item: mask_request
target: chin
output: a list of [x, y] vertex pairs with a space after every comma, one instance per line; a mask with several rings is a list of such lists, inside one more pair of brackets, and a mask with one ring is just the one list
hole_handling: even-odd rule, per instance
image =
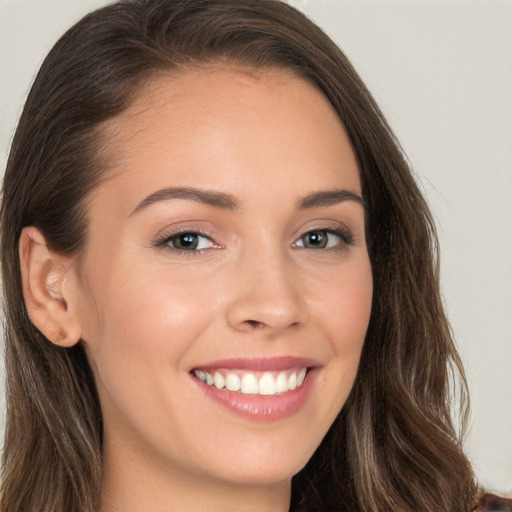
[[240, 485], [267, 486], [291, 481], [292, 477], [302, 470], [313, 454], [321, 440], [307, 443], [303, 437], [300, 441], [293, 439], [277, 441], [269, 439], [270, 434], [267, 439], [263, 438], [257, 441], [240, 444], [233, 443], [229, 449], [219, 451], [224, 454], [221, 458], [213, 456], [209, 461], [203, 460], [204, 467], [209, 466], [207, 470], [211, 475], [215, 475], [222, 480]]

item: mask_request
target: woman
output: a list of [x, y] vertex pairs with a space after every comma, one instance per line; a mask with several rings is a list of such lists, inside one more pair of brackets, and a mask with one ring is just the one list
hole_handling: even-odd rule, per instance
[[466, 412], [464, 375], [440, 301], [436, 261], [436, 239], [432, 219], [387, 123], [347, 59], [320, 29], [291, 7], [276, 1], [197, 0], [192, 2], [138, 0], [119, 2], [87, 16], [63, 36], [46, 59], [29, 96], [14, 139], [4, 183], [2, 210], [2, 243], [6, 317], [8, 413], [3, 464], [2, 510], [261, 510], [469, 511], [476, 503], [476, 484], [451, 415], [450, 379], [459, 376], [463, 426]]

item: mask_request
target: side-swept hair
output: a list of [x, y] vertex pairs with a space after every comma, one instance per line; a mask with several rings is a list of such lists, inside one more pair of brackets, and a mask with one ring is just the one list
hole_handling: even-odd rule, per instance
[[90, 512], [97, 511], [101, 478], [102, 412], [82, 343], [66, 350], [49, 342], [30, 322], [23, 300], [17, 242], [22, 228], [31, 224], [41, 230], [53, 251], [79, 256], [87, 240], [87, 199], [107, 168], [101, 126], [127, 108], [137, 92], [155, 75], [208, 65], [289, 69], [318, 87], [333, 105], [346, 129], [358, 162], [364, 199], [367, 206], [367, 235], [374, 282], [373, 308], [357, 377], [348, 401], [309, 463], [293, 480], [291, 511], [441, 512], [469, 511], [476, 497], [473, 472], [461, 448], [461, 430], [452, 423], [452, 382], [458, 383], [462, 424], [466, 421], [466, 381], [440, 298], [435, 228], [428, 209], [399, 146], [381, 112], [345, 55], [317, 26], [293, 8], [276, 0], [123, 0], [87, 15], [58, 41], [42, 65], [27, 100], [13, 142], [5, 176], [1, 209], [1, 253], [6, 315], [7, 419], [2, 469], [2, 512]]

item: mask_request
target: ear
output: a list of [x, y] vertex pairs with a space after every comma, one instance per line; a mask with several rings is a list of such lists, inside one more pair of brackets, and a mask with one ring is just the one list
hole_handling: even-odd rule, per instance
[[31, 226], [23, 229], [19, 243], [19, 253], [23, 292], [27, 312], [32, 322], [46, 338], [55, 344], [64, 347], [69, 347], [81, 340], [81, 327], [75, 302], [77, 281], [75, 275], [74, 262], [70, 257], [59, 254], [49, 249], [44, 237], [37, 228]]

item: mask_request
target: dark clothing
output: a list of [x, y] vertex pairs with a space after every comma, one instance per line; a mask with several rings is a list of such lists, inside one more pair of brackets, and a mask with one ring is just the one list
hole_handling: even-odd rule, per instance
[[479, 512], [512, 512], [512, 499], [499, 496], [489, 493], [484, 493], [480, 501], [479, 506], [477, 510]]

